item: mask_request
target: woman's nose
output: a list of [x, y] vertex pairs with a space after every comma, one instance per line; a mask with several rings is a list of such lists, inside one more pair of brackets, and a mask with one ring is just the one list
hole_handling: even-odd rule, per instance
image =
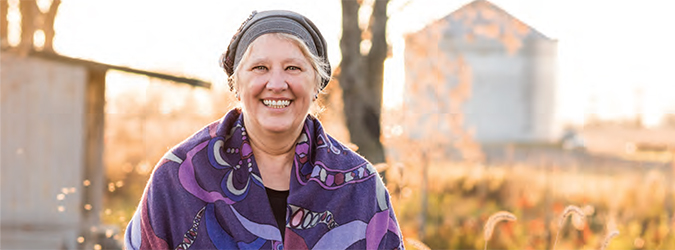
[[272, 72], [268, 82], [266, 86], [267, 89], [276, 92], [285, 90], [288, 88], [288, 84], [286, 81], [285, 75], [284, 75], [283, 71], [276, 70]]

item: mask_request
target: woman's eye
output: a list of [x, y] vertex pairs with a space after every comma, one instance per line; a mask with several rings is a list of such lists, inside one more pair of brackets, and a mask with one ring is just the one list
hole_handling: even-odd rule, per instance
[[288, 70], [301, 70], [299, 67], [295, 66], [289, 66], [285, 69]]
[[268, 69], [264, 66], [257, 66], [253, 67], [253, 70], [264, 70]]

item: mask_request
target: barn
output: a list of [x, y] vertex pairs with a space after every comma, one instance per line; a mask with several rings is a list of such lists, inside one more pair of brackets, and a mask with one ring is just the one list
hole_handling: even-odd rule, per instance
[[561, 127], [556, 120], [556, 62], [557, 41], [548, 37], [517, 19], [501, 8], [485, 0], [478, 0], [469, 3], [418, 31], [407, 35], [405, 39], [405, 89], [404, 106], [406, 110], [406, 127], [413, 139], [427, 140], [440, 137], [455, 138], [467, 133], [479, 144], [528, 143], [552, 143], [559, 136]]

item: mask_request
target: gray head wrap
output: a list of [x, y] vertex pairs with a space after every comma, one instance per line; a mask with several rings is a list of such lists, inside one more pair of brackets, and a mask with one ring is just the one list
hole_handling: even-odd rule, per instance
[[[221, 57], [221, 65], [225, 70], [228, 76], [232, 76], [244, 53], [250, 44], [258, 37], [264, 34], [271, 33], [285, 33], [293, 35], [304, 41], [314, 55], [324, 60], [327, 73], [330, 77], [331, 69], [327, 57], [327, 46], [325, 40], [316, 26], [307, 18], [295, 12], [283, 10], [274, 10], [258, 12], [254, 11], [242, 25], [232, 38], [227, 50]], [[322, 79], [321, 89], [325, 88], [330, 79]]]

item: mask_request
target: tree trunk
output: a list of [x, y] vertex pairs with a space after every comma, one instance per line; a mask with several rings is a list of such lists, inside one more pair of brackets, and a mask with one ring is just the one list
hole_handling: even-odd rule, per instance
[[[45, 38], [44, 44], [42, 50], [46, 52], [53, 52], [53, 39], [55, 34], [54, 27], [54, 23], [61, 0], [53, 0], [48, 11], [44, 13], [41, 12], [35, 0], [27, 0], [23, 1], [19, 1], [19, 8], [21, 15], [21, 40], [16, 50], [21, 54], [27, 54], [35, 50], [34, 40], [33, 38], [36, 31], [41, 30], [44, 32]], [[3, 29], [2, 33], [3, 46], [5, 46], [6, 35], [7, 31]], [[5, 6], [8, 1], [2, 0], [2, 4], [1, 8], [7, 12], [7, 8]], [[2, 24], [5, 29], [7, 29], [5, 20]], [[6, 17], [3, 13], [3, 19]]]
[[370, 52], [366, 55], [361, 55], [360, 48], [363, 32], [358, 25], [358, 12], [360, 5], [358, 1], [344, 0], [342, 4], [342, 22], [343, 30], [340, 44], [342, 55], [342, 60], [340, 65], [341, 71], [338, 79], [343, 90], [343, 97], [345, 118], [350, 135], [351, 142], [359, 147], [358, 152], [373, 164], [385, 162], [384, 150], [380, 139], [381, 131], [380, 124], [384, 62], [387, 56], [386, 27], [387, 18], [386, 8], [389, 0], [376, 0], [373, 9], [373, 14], [370, 20], [369, 29], [372, 34]]
[[21, 40], [18, 46], [18, 50], [20, 54], [24, 55], [32, 51], [34, 47], [33, 42], [33, 36], [36, 29], [36, 25], [35, 21], [40, 12], [38, 7], [36, 1], [19, 1], [19, 7], [21, 15]]
[[44, 46], [43, 51], [48, 52], [53, 52], [53, 39], [55, 35], [54, 27], [54, 23], [55, 19], [61, 0], [53, 0], [50, 6], [49, 10], [45, 15], [44, 23], [42, 28], [43, 28], [45, 35], [45, 42]]

